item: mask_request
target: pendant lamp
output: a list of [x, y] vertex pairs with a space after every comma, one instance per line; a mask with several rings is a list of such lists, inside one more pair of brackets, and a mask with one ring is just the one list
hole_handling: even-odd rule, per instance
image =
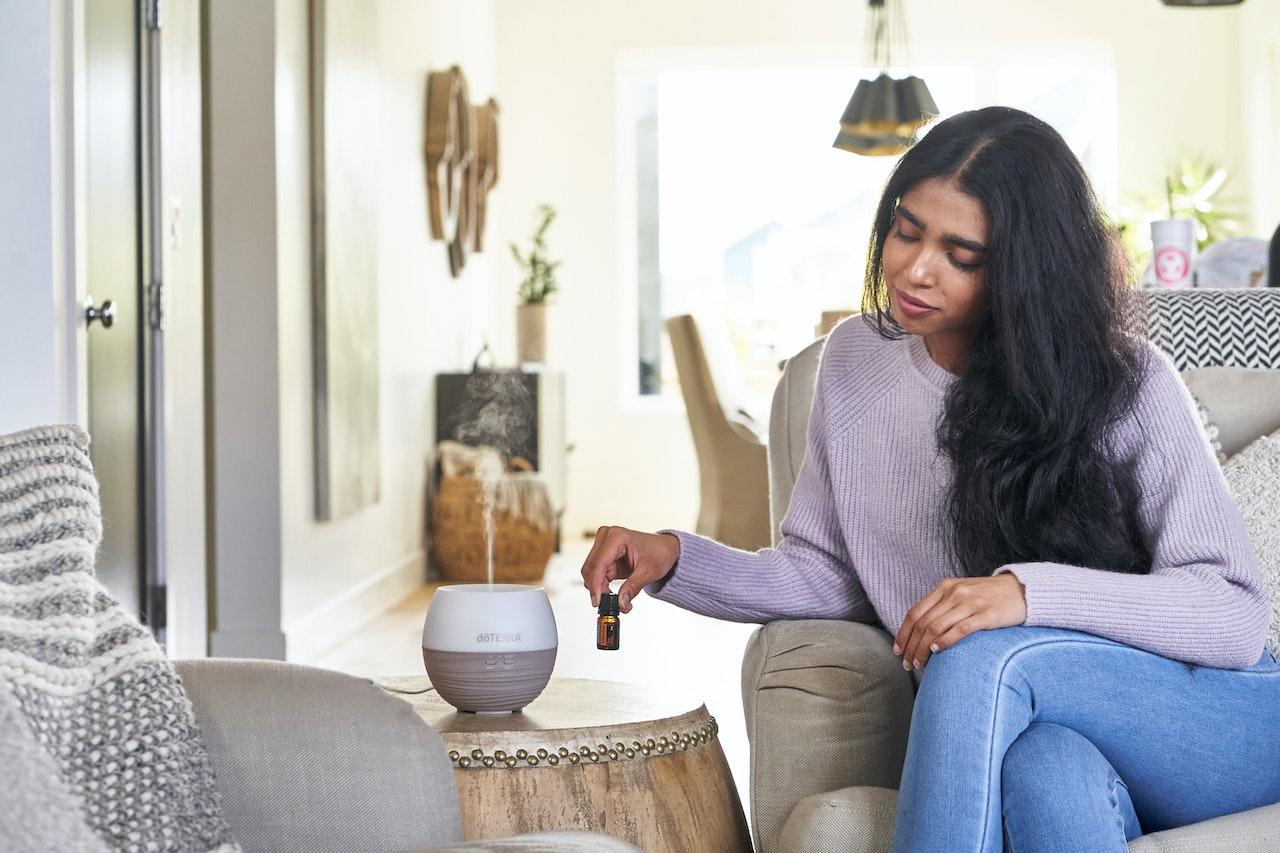
[[[905, 48], [907, 41], [905, 19], [902, 12], [902, 0], [869, 0], [867, 41], [872, 60], [880, 69], [880, 74], [873, 80], [860, 79], [840, 121], [840, 130], [832, 147], [870, 156], [890, 156], [902, 153], [913, 143], [916, 130], [940, 113], [925, 82], [914, 75], [896, 80], [887, 74], [894, 42], [899, 39]], [[886, 6], [893, 3], [895, 13], [891, 16]]]

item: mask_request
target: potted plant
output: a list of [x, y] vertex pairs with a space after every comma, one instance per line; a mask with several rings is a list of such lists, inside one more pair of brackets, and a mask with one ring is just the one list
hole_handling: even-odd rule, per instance
[[545, 348], [546, 308], [548, 298], [559, 290], [555, 275], [561, 261], [549, 261], [546, 252], [545, 236], [557, 213], [554, 207], [545, 203], [536, 208], [539, 219], [528, 250], [524, 252], [513, 242], [509, 247], [523, 274], [519, 289], [519, 303], [517, 307], [517, 359], [519, 363], [541, 363], [545, 361]]
[[1228, 171], [1204, 154], [1181, 153], [1175, 168], [1165, 176], [1164, 194], [1147, 194], [1140, 197], [1138, 211], [1128, 210], [1118, 217], [1116, 223], [1132, 269], [1141, 271], [1151, 261], [1150, 225], [1155, 220], [1181, 218], [1192, 219], [1197, 254], [1217, 241], [1226, 239], [1237, 233], [1240, 227], [1239, 216], [1229, 210], [1233, 203], [1227, 200], [1225, 211], [1219, 194], [1228, 177]]

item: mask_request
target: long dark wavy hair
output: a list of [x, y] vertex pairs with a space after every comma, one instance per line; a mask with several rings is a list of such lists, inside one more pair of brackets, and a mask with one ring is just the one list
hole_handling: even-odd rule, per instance
[[1058, 132], [1029, 113], [1006, 107], [991, 107], [960, 113], [932, 127], [897, 163], [878, 206], [870, 242], [862, 317], [888, 339], [905, 333], [891, 316], [882, 263], [884, 242], [902, 195], [923, 179], [946, 178], [983, 205], [990, 221], [985, 266], [986, 313], [976, 332], [964, 374], [949, 386], [937, 432], [938, 444], [954, 466], [948, 504], [953, 555], [965, 576], [985, 576], [1006, 563], [1048, 561], [1136, 574], [1149, 573], [1152, 557], [1141, 540], [1135, 514], [1139, 486], [1131, 466], [1116, 463], [1111, 428], [1135, 407], [1146, 352], [1140, 344], [1143, 303], [1129, 290], [1115, 234], [1101, 211], [1084, 169]]

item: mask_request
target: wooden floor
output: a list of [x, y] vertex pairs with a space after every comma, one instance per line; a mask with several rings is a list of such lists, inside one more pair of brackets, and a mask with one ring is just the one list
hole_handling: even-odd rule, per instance
[[[747, 813], [749, 756], [741, 702], [740, 669], [745, 644], [756, 626], [716, 621], [644, 596], [635, 601], [632, 612], [621, 617], [621, 650], [608, 652], [595, 648], [596, 612], [581, 581], [580, 570], [591, 543], [585, 541], [568, 542], [553, 559], [543, 583], [555, 613], [560, 643], [555, 666], [556, 676], [619, 681], [647, 686], [655, 691], [700, 697], [720, 725], [720, 739]], [[301, 662], [362, 676], [415, 675], [424, 673], [421, 651], [422, 622], [434, 587], [423, 587], [351, 637], [311, 659]]]

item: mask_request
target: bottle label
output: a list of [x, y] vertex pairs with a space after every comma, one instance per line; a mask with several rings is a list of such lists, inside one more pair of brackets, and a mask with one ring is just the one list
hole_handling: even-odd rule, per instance
[[598, 646], [602, 647], [615, 648], [619, 646], [619, 629], [620, 623], [617, 621], [601, 621], [598, 626]]

